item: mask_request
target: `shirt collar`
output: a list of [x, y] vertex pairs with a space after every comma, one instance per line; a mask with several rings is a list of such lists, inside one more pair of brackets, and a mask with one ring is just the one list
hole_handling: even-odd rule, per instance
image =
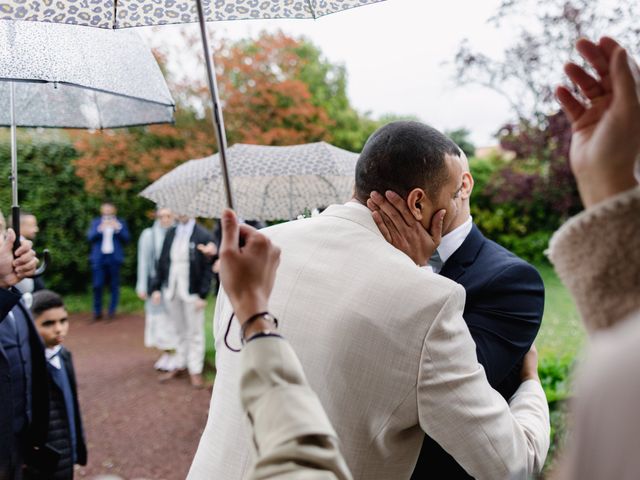
[[188, 238], [190, 238], [193, 232], [195, 225], [195, 219], [190, 219], [187, 223], [183, 224], [182, 223], [178, 223], [176, 231], [176, 237], [180, 237], [185, 236]]
[[437, 250], [437, 251], [443, 264], [458, 250], [471, 231], [472, 227], [472, 218], [470, 215], [469, 218], [461, 225], [442, 237], [441, 242]]
[[56, 345], [58, 346], [45, 348], [45, 355], [48, 362], [56, 368], [59, 369], [61, 368], [61, 363], [60, 358], [58, 354], [63, 346], [60, 345]]

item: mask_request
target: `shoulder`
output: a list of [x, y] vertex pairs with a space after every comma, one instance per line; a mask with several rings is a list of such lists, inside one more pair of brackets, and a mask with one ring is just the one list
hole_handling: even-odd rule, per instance
[[483, 271], [483, 275], [489, 280], [494, 280], [510, 278], [521, 279], [525, 279], [542, 283], [540, 275], [536, 268], [504, 247], [486, 238], [472, 267], [473, 268]]

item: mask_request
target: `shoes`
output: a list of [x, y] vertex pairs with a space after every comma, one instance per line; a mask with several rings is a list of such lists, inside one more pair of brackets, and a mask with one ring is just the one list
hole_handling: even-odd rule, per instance
[[108, 321], [110, 322], [116, 319], [116, 313], [114, 312], [109, 312], [107, 318]]
[[158, 380], [160, 383], [164, 383], [174, 378], [180, 377], [186, 373], [186, 369], [176, 369], [162, 373], [158, 376]]
[[173, 370], [170, 368], [168, 368], [169, 357], [170, 353], [164, 352], [158, 359], [155, 363], [154, 365], [154, 369], [157, 370], [165, 372]]
[[191, 386], [197, 389], [203, 389], [205, 386], [202, 375], [200, 374], [191, 374], [190, 377]]
[[93, 318], [92, 317], [91, 323], [94, 323], [102, 319], [102, 314], [100, 313], [94, 313]]

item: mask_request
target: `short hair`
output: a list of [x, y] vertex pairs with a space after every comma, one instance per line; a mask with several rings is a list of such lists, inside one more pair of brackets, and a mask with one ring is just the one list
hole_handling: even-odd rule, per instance
[[34, 319], [47, 310], [54, 308], [64, 307], [64, 303], [62, 297], [58, 294], [50, 290], [45, 289], [34, 292], [32, 296], [32, 303], [30, 309]]
[[101, 207], [107, 205], [111, 206], [115, 208], [116, 208], [116, 206], [114, 202], [110, 200], [103, 200], [100, 205]]
[[446, 154], [460, 156], [460, 149], [452, 140], [437, 130], [425, 124], [414, 121], [396, 121], [381, 127], [369, 137], [356, 164], [355, 192], [360, 201], [365, 202], [373, 190], [383, 194], [390, 189], [405, 198], [413, 188], [423, 188], [431, 199], [437, 196], [448, 176], [445, 159]]

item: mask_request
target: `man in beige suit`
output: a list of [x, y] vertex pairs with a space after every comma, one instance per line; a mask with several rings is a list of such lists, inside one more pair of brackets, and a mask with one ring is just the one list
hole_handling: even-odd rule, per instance
[[[340, 439], [342, 452], [354, 478], [370, 480], [409, 479], [426, 432], [455, 457], [471, 476], [482, 479], [523, 478], [542, 467], [549, 444], [548, 407], [535, 370], [525, 372], [522, 384], [508, 405], [489, 385], [476, 359], [475, 346], [463, 320], [464, 290], [453, 282], [420, 268], [384, 240], [364, 203], [372, 191], [394, 190], [404, 197], [412, 213], [431, 231], [447, 224], [446, 210], [456, 208], [459, 172], [458, 147], [438, 131], [417, 122], [394, 122], [373, 133], [359, 159], [356, 172], [356, 198], [347, 204], [330, 206], [321, 216], [276, 226], [263, 231], [283, 251], [270, 305], [271, 311], [280, 321], [280, 331], [289, 340]], [[240, 357], [225, 347], [225, 332], [233, 310], [222, 290], [218, 298], [214, 323], [218, 370], [208, 422], [188, 478], [238, 480], [248, 475], [252, 459], [250, 430], [239, 399]], [[239, 328], [233, 324], [227, 338], [238, 347]]]

